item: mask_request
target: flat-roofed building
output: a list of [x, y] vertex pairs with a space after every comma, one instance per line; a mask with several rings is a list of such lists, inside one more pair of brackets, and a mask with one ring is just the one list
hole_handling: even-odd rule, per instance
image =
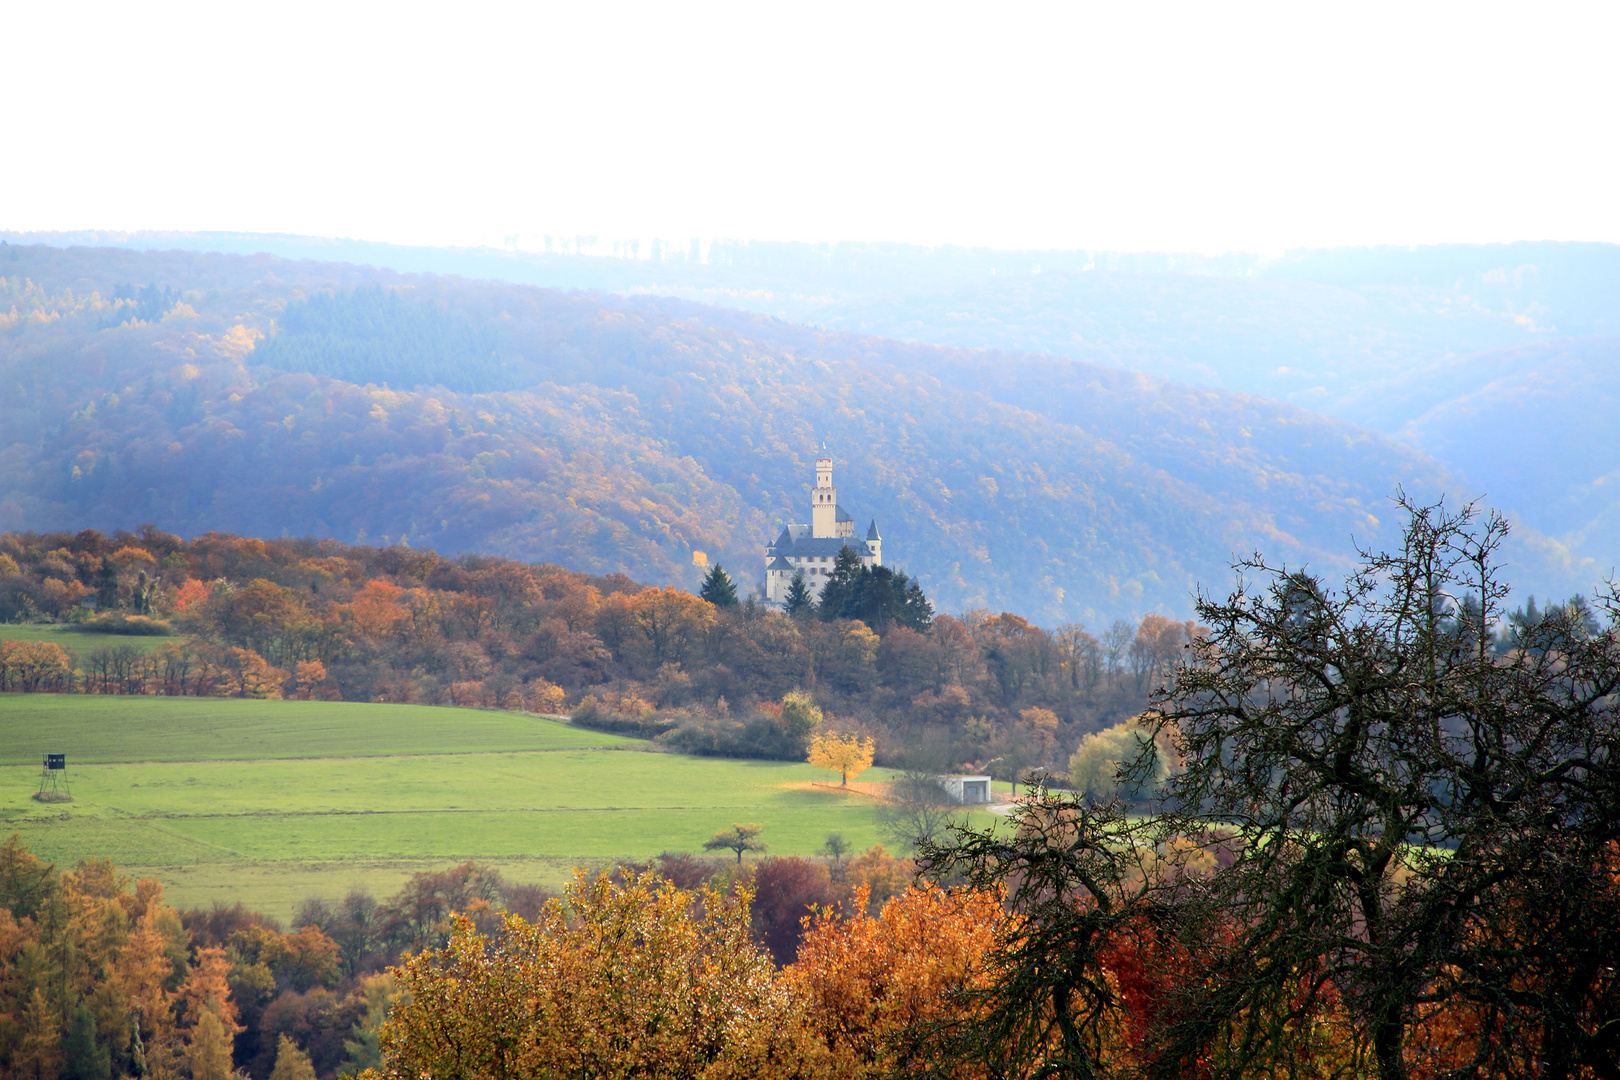
[[987, 775], [943, 775], [938, 778], [940, 785], [955, 802], [962, 804], [981, 804], [990, 802], [991, 777]]

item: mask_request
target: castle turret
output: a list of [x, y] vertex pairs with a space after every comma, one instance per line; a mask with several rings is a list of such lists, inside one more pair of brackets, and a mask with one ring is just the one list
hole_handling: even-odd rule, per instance
[[832, 458], [823, 456], [816, 461], [817, 484], [812, 493], [812, 536], [816, 538], [829, 538], [837, 535], [837, 504], [836, 489], [832, 483]]
[[866, 534], [866, 543], [871, 553], [873, 566], [881, 566], [881, 539], [874, 517]]

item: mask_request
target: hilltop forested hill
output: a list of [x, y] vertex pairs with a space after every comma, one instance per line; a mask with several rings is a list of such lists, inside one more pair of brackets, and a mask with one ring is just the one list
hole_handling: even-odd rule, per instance
[[614, 244], [615, 257], [577, 253], [592, 238], [546, 238], [550, 251], [423, 248], [311, 237], [218, 233], [0, 234], [12, 241], [271, 254], [558, 287], [672, 296], [828, 328], [955, 346], [1059, 355], [1142, 370], [1148, 374], [1285, 400], [1392, 434], [1414, 415], [1392, 406], [1382, 384], [1433, 364], [1447, 364], [1483, 351], [1565, 338], [1620, 335], [1620, 246], [1594, 243], [1528, 243], [1302, 250], [1279, 256], [988, 250], [875, 243], [720, 242], [687, 250], [656, 242]]
[[[823, 440], [837, 461], [842, 501], [883, 526], [886, 558], [917, 575], [943, 611], [986, 605], [1049, 622], [1161, 611], [1184, 615], [1195, 582], [1224, 583], [1231, 555], [1253, 549], [1331, 569], [1360, 541], [1387, 540], [1386, 499], [1398, 483], [1424, 496], [1458, 488], [1433, 462], [1387, 438], [1268, 400], [1175, 384], [1080, 361], [963, 350], [821, 331], [670, 299], [613, 297], [271, 258], [15, 246], [0, 248], [0, 428], [0, 528], [111, 527], [134, 520], [189, 534], [216, 527], [255, 535], [313, 534], [495, 553], [690, 585], [694, 549], [754, 580], [762, 542], [788, 517], [802, 517], [810, 463]], [[1525, 552], [1519, 583], [1561, 591], [1580, 581]]]
[[[667, 245], [657, 241], [596, 243], [590, 238], [544, 238], [545, 250], [415, 248], [349, 240], [227, 233], [0, 234], [24, 241], [275, 254], [623, 294], [671, 296], [827, 328], [944, 345], [1048, 354], [1281, 400], [1407, 441], [1499, 504], [1516, 510], [1528, 527], [1554, 537], [1587, 577], [1620, 565], [1614, 502], [1598, 479], [1620, 470], [1620, 450], [1598, 438], [1567, 454], [1569, 434], [1602, 426], [1587, 390], [1606, 379], [1620, 327], [1620, 245], [1554, 242], [1303, 250], [1276, 257], [930, 248], [878, 243], [804, 244], [761, 242]], [[1505, 406], [1532, 384], [1535, 400], [1513, 416], [1475, 407], [1476, 393]], [[1458, 438], [1427, 430], [1443, 415]], [[1519, 369], [1505, 381], [1501, 358], [1512, 356]]]
[[1412, 412], [1400, 433], [1402, 439], [1455, 465], [1471, 477], [1490, 478], [1493, 491], [1513, 491], [1516, 508], [1528, 519], [1578, 549], [1608, 556], [1599, 569], [1608, 572], [1615, 566], [1620, 525], [1620, 393], [1620, 337], [1562, 339], [1501, 350], [1421, 369], [1391, 382], [1385, 390], [1393, 403]]

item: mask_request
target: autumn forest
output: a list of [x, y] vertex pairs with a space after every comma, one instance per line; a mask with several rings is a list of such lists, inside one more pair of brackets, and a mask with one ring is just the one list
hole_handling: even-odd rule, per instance
[[[734, 600], [716, 567], [701, 595], [505, 560], [212, 534], [188, 542], [160, 531], [5, 534], [0, 562], [14, 604], [35, 615], [65, 614], [82, 636], [172, 638], [153, 650], [113, 644], [75, 656], [53, 642], [7, 642], [7, 687], [25, 693], [408, 697], [532, 711], [572, 709], [573, 723], [639, 734], [692, 754], [815, 756], [826, 738], [878, 747], [900, 769], [889, 812], [927, 819], [932, 772], [996, 754], [1027, 783], [1005, 827], [949, 819], [898, 833], [906, 848], [855, 853], [831, 835], [821, 856], [750, 857], [758, 827], [737, 823], [704, 846], [736, 857], [678, 854], [579, 875], [560, 898], [473, 864], [416, 876], [394, 897], [310, 898], [287, 929], [240, 904], [177, 911], [154, 880], [129, 881], [106, 859], [59, 871], [13, 839], [0, 848], [0, 1054], [12, 1074], [33, 1077], [386, 1076], [1083, 1076], [1614, 1076], [1619, 907], [1620, 596], [1507, 613], [1495, 563], [1508, 527], [1500, 517], [1406, 501], [1402, 547], [1370, 554], [1342, 590], [1255, 558], [1243, 566], [1254, 586], [1199, 602], [1197, 622], [1038, 629], [1013, 614], [970, 613], [873, 627], [825, 609], [782, 614]], [[1111, 731], [1123, 734], [1101, 769], [1085, 753]], [[1065, 777], [1058, 762], [1084, 731]]]
[[1090, 630], [1074, 623], [1044, 630], [1011, 613], [938, 614], [914, 625], [842, 618], [829, 604], [791, 617], [750, 601], [715, 604], [683, 590], [496, 558], [448, 558], [406, 547], [357, 547], [329, 541], [261, 540], [211, 533], [188, 542], [150, 526], [131, 532], [0, 536], [1, 614], [11, 622], [44, 616], [94, 633], [107, 644], [72, 651], [54, 642], [7, 641], [0, 656], [0, 691], [270, 697], [458, 705], [574, 714], [577, 722], [661, 739], [689, 752], [804, 759], [806, 735], [788, 736], [778, 720], [785, 695], [809, 689], [837, 727], [875, 739], [878, 762], [899, 765], [921, 753], [935, 765], [985, 765], [1004, 780], [1036, 766], [1062, 775], [1081, 738], [1126, 721], [1145, 706], [1148, 688], [1180, 654], [1192, 627], [1153, 615]]
[[[229, 708], [425, 713], [445, 744], [487, 718], [573, 739], [523, 748], [524, 813], [548, 797], [538, 778], [567, 750], [611, 748], [640, 769], [812, 767], [776, 785], [805, 820], [835, 805], [871, 835], [772, 847], [759, 822], [728, 811], [681, 850], [606, 850], [549, 888], [465, 856], [268, 912], [240, 900], [180, 904], [109, 839], [135, 812], [83, 815], [43, 779], [8, 821], [99, 834], [105, 856], [62, 859], [18, 832], [0, 845], [0, 1075], [35, 1080], [389, 1080], [645, 1076], [1136, 1080], [1620, 1078], [1620, 591], [1592, 587], [1590, 557], [1494, 511], [1437, 461], [1392, 437], [1279, 402], [1095, 362], [871, 337], [863, 296], [824, 297], [820, 328], [664, 296], [613, 295], [249, 255], [0, 245], [0, 706], [112, 702], [198, 705], [222, 728]], [[843, 504], [883, 522], [884, 566], [843, 555], [782, 608], [761, 601], [762, 546], [803, 511], [807, 464], [823, 439], [839, 462]], [[983, 295], [915, 294], [885, 317], [890, 333], [943, 321], [976, 341], [999, 283]], [[300, 839], [302, 807], [224, 811], [283, 841]], [[1513, 332], [1501, 311], [1457, 316], [1494, 342]], [[1051, 342], [1071, 329], [1042, 315], [1009, 340]], [[626, 803], [639, 793], [593, 768], [587, 782]], [[1072, 287], [1031, 276], [1012, 290], [1027, 300]], [[988, 778], [991, 802], [969, 807], [952, 795]], [[372, 806], [330, 811], [363, 830]], [[169, 795], [200, 791], [186, 762]], [[1407, 326], [1404, 292], [1379, 317]]]

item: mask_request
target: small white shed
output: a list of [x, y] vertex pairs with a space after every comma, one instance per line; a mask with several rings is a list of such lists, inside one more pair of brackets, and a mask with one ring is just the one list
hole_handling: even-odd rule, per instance
[[984, 804], [990, 801], [991, 776], [986, 775], [943, 775], [938, 778], [941, 786], [955, 802], [963, 804]]

